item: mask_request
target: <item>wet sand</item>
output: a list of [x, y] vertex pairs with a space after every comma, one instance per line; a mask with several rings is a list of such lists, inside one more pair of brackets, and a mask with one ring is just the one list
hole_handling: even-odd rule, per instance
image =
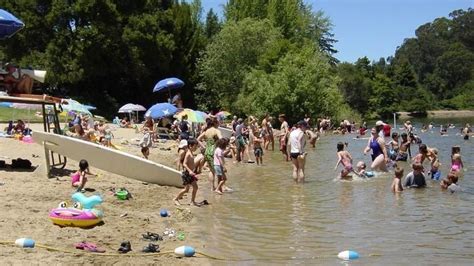
[[[9, 138], [0, 138], [0, 160], [5, 160], [8, 165], [12, 159], [18, 158], [29, 159], [37, 168], [33, 171], [22, 171], [7, 169], [0, 169], [0, 182], [4, 183], [0, 188], [1, 197], [0, 242], [14, 242], [17, 238], [26, 237], [34, 239], [37, 243], [65, 251], [50, 251], [43, 248], [26, 249], [6, 244], [0, 245], [3, 263], [12, 264], [25, 264], [33, 261], [42, 264], [80, 264], [84, 263], [101, 264], [166, 264], [205, 265], [211, 263], [207, 258], [199, 257], [181, 259], [172, 254], [146, 256], [140, 250], [150, 242], [142, 240], [142, 235], [148, 231], [162, 235], [166, 228], [172, 228], [185, 233], [185, 241], [165, 237], [163, 241], [153, 242], [160, 245], [162, 252], [173, 251], [177, 246], [187, 245], [195, 247], [197, 251], [206, 252], [203, 248], [205, 244], [200, 241], [200, 236], [188, 233], [187, 229], [200, 225], [194, 213], [199, 211], [200, 207], [183, 206], [175, 207], [172, 200], [179, 190], [178, 188], [168, 187], [144, 183], [96, 169], [91, 164], [91, 171], [99, 173], [99, 177], [89, 177], [86, 188], [92, 188], [96, 192], [86, 192], [86, 196], [100, 194], [105, 202], [95, 208], [104, 211], [104, 224], [91, 229], [73, 228], [69, 227], [61, 228], [53, 224], [48, 217], [48, 212], [62, 201], [72, 203], [71, 194], [76, 190], [71, 187], [70, 173], [78, 169], [78, 162], [69, 160], [64, 171], [58, 171], [55, 178], [46, 178], [44, 170], [44, 151], [41, 145], [26, 143]], [[151, 160], [174, 167], [173, 163], [176, 156], [176, 142], [169, 141], [164, 143], [158, 143], [156, 148], [151, 149]], [[115, 136], [114, 143], [120, 145], [124, 151], [141, 156], [138, 145], [130, 145], [120, 144], [121, 138], [133, 143], [132, 139], [140, 137], [133, 129], [119, 129], [113, 132]], [[92, 242], [105, 249], [108, 256], [101, 256], [75, 249], [73, 244], [83, 241]], [[109, 189], [125, 187], [133, 195], [133, 199], [124, 201], [115, 198]], [[133, 251], [125, 255], [118, 254], [117, 250], [123, 240], [130, 240]], [[167, 209], [172, 216], [165, 218], [160, 217], [160, 209]], [[32, 124], [33, 129], [41, 130], [42, 124]], [[209, 184], [205, 181], [200, 181], [201, 189]], [[198, 192], [197, 200], [202, 200], [202, 190]], [[189, 202], [190, 193], [182, 202]], [[71, 254], [67, 252], [75, 252], [79, 254]]]

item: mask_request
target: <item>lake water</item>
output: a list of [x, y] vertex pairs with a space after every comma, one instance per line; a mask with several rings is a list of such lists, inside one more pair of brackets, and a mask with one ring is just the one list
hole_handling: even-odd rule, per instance
[[[453, 194], [441, 190], [438, 182], [429, 180], [426, 189], [407, 189], [397, 196], [390, 191], [393, 172], [379, 175], [371, 179], [355, 181], [335, 181], [340, 169], [333, 171], [336, 160], [336, 142], [349, 141], [348, 149], [356, 162], [363, 159], [370, 166], [370, 155], [364, 156], [362, 152], [368, 140], [354, 140], [354, 135], [336, 136], [323, 136], [315, 149], [308, 149], [306, 172], [307, 180], [306, 184], [294, 184], [291, 177], [291, 165], [282, 161], [282, 156], [277, 152], [267, 152], [264, 156], [264, 166], [259, 167], [253, 164], [242, 165], [232, 170], [229, 177], [229, 184], [236, 191], [222, 196], [210, 195], [207, 184], [202, 184], [200, 189], [212, 204], [194, 211], [201, 223], [198, 227], [192, 228], [192, 234], [200, 237], [207, 253], [230, 259], [225, 264], [333, 264], [342, 263], [336, 256], [341, 251], [350, 249], [359, 252], [361, 258], [349, 263], [356, 265], [369, 265], [472, 264], [474, 260], [474, 163], [473, 137], [467, 141], [458, 136], [459, 128], [449, 130], [449, 136], [441, 137], [436, 127], [435, 132], [418, 133], [429, 147], [438, 147], [440, 154], [442, 176], [445, 177], [450, 166], [450, 154], [452, 146], [460, 144], [466, 171], [458, 183], [465, 191]], [[409, 165], [404, 162], [405, 176], [410, 170]], [[417, 152], [417, 146], [412, 144], [412, 151]], [[429, 169], [429, 164], [425, 162], [425, 167]]]

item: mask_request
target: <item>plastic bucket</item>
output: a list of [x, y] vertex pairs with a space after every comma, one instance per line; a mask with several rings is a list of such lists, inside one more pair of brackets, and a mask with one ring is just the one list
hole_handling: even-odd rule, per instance
[[117, 198], [121, 200], [126, 200], [128, 195], [128, 192], [126, 191], [120, 190], [122, 191], [117, 191], [116, 194]]

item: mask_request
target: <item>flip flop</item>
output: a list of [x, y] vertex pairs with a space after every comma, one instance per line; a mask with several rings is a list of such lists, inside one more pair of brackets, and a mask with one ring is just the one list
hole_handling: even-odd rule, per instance
[[147, 233], [142, 235], [144, 239], [152, 241], [162, 241], [163, 239], [159, 234], [155, 233], [147, 232]]
[[153, 253], [160, 252], [160, 250], [159, 245], [155, 245], [155, 244], [150, 243], [142, 249], [143, 252], [148, 253]]
[[105, 251], [106, 250], [97, 247], [94, 243], [86, 242], [75, 243], [74, 245], [76, 249], [80, 249], [91, 252], [104, 253]]

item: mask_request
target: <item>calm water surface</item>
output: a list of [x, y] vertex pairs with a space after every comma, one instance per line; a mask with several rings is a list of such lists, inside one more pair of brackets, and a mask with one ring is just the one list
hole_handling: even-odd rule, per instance
[[[355, 163], [361, 159], [370, 164], [370, 155], [364, 156], [362, 152], [368, 140], [354, 140], [354, 135], [322, 137], [315, 149], [310, 149], [307, 161], [307, 184], [295, 185], [291, 178], [291, 165], [282, 161], [279, 153], [267, 152], [264, 156], [264, 166], [259, 167], [251, 164], [239, 166], [231, 171], [229, 181], [235, 192], [221, 196], [215, 196], [209, 193], [207, 183], [199, 187], [212, 204], [195, 212], [202, 224], [197, 228], [191, 229], [193, 234], [199, 235], [206, 244], [206, 252], [221, 257], [240, 260], [224, 262], [227, 264], [334, 264], [343, 263], [335, 256], [338, 252], [349, 249], [359, 252], [362, 258], [349, 263], [355, 265], [442, 264], [474, 264], [474, 159], [473, 138], [466, 141], [456, 134], [460, 129], [450, 129], [448, 137], [441, 137], [436, 127], [435, 132], [419, 133], [425, 144], [439, 148], [443, 178], [450, 167], [450, 150], [453, 145], [461, 145], [466, 172], [459, 182], [464, 191], [455, 195], [441, 190], [438, 182], [429, 180], [427, 189], [408, 189], [395, 196], [390, 190], [393, 173], [380, 174], [368, 180], [346, 181], [335, 181], [338, 172], [333, 170], [336, 160], [336, 142], [347, 141]], [[405, 175], [410, 171], [408, 164], [403, 164]], [[416, 154], [417, 146], [411, 145]]]

